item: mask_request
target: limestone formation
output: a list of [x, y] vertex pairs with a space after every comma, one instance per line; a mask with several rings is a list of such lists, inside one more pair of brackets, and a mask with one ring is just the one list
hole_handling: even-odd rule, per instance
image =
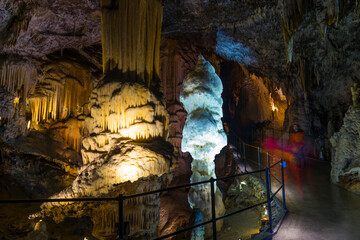
[[180, 150], [181, 147], [182, 133], [186, 118], [187, 113], [186, 112], [181, 104], [179, 99], [183, 81], [186, 75], [196, 64], [198, 54], [198, 50], [193, 46], [177, 41], [169, 39], [164, 39], [162, 43], [162, 47], [160, 63], [160, 68], [161, 72], [160, 77], [162, 81], [164, 96], [166, 99], [166, 106], [170, 116], [168, 138], [167, 140]]
[[[160, 140], [147, 143], [138, 143], [131, 140], [125, 140], [118, 134], [114, 134], [108, 133], [105, 146], [101, 146], [97, 139], [101, 140], [107, 136], [103, 135], [98, 135], [92, 139], [93, 143], [91, 146], [84, 144], [92, 154], [83, 153], [87, 158], [91, 157], [91, 161], [86, 163], [82, 168], [79, 174], [70, 187], [51, 197], [54, 198], [102, 197], [117, 197], [119, 194], [128, 195], [155, 190], [165, 187], [167, 182], [172, 179], [168, 179], [172, 160], [172, 154], [171, 147]], [[64, 203], [47, 203], [42, 205], [42, 212], [33, 216], [50, 216], [57, 222], [63, 221], [65, 217], [74, 217], [91, 216], [93, 222], [96, 227], [93, 230], [93, 235], [101, 239], [106, 239], [106, 236], [115, 236], [117, 230], [115, 225], [118, 221], [117, 208], [117, 204], [111, 203], [77, 203], [68, 202]], [[159, 207], [160, 201], [158, 195], [151, 195], [144, 197], [132, 199], [125, 202], [125, 211], [124, 220], [130, 222], [131, 234], [132, 239], [140, 239], [135, 236], [142, 237], [147, 234], [151, 236], [156, 236], [157, 230], [157, 225], [152, 223], [159, 221]]]
[[104, 83], [98, 87], [91, 93], [89, 106], [90, 116], [84, 121], [89, 133], [99, 133], [108, 131], [114, 133], [119, 133], [123, 137], [127, 137], [133, 139], [147, 139], [157, 137], [161, 137], [166, 138], [168, 126], [168, 114], [163, 103], [146, 87], [142, 84], [138, 83], [124, 82], [120, 82], [113, 78], [106, 78]]
[[[183, 152], [189, 151], [193, 159], [191, 168], [192, 170], [191, 182], [197, 182], [207, 180], [212, 177], [216, 179], [214, 158], [227, 143], [227, 139], [223, 127], [221, 119], [222, 115], [222, 103], [221, 94], [223, 89], [221, 81], [211, 64], [200, 55], [198, 62], [194, 69], [184, 78], [183, 87], [180, 96], [180, 100], [183, 104], [188, 114], [183, 132], [182, 149]], [[211, 219], [211, 208], [210, 185], [194, 185], [191, 189], [188, 196], [190, 205], [193, 209], [200, 209], [204, 219]], [[220, 190], [216, 186], [216, 216], [222, 216], [225, 211]], [[222, 223], [218, 222], [218, 231], [221, 227]]]
[[75, 62], [63, 60], [64, 61], [55, 61], [48, 65], [44, 66], [44, 73], [36, 86], [34, 91], [29, 98], [29, 106], [33, 124], [37, 125], [42, 122], [47, 122], [66, 119], [71, 116], [75, 117], [81, 114], [87, 113], [87, 109], [85, 105], [88, 101], [89, 92], [91, 91], [92, 87], [90, 72], [81, 65]]
[[117, 1], [101, 0], [102, 20], [102, 35], [103, 57], [103, 69], [104, 73], [117, 69], [124, 73], [128, 73], [133, 79], [137, 79], [144, 82], [147, 87], [155, 87], [157, 78], [159, 75], [160, 45], [162, 14], [162, 4], [157, 0], [125, 0]]
[[[119, 194], [128, 195], [164, 188], [171, 180], [170, 170], [172, 163], [172, 146], [165, 142], [169, 120], [167, 111], [159, 93], [158, 85], [159, 65], [159, 49], [162, 7], [160, 3], [156, 0], [143, 1], [139, 0], [112, 1], [102, 0], [103, 69], [105, 76], [93, 90], [90, 95], [88, 107], [89, 113], [85, 120], [82, 143], [83, 166], [80, 173], [71, 186], [56, 194], [51, 198], [64, 198], [118, 196]], [[116, 237], [117, 228], [115, 224], [119, 221], [117, 205], [113, 203], [47, 203], [42, 205], [42, 211], [34, 216], [50, 216], [57, 222], [63, 221], [66, 216], [77, 217], [90, 216], [94, 224], [93, 235], [101, 239], [112, 239]], [[156, 237], [160, 200], [159, 195], [155, 194], [125, 201], [125, 220], [130, 223], [130, 239], [144, 239]], [[70, 107], [60, 112], [63, 116], [71, 111]], [[73, 136], [69, 141], [76, 142], [77, 138]], [[65, 93], [73, 93], [70, 89]]]
[[360, 109], [350, 106], [344, 118], [344, 123], [339, 132], [336, 132], [330, 139], [332, 146], [332, 159], [331, 166], [332, 164], [331, 177], [332, 181], [341, 185], [347, 188], [352, 191], [356, 192], [360, 192], [360, 183], [358, 175], [360, 172], [360, 137], [359, 133], [360, 125]]
[[359, 103], [359, 100], [360, 88], [357, 87], [357, 83], [353, 83], [355, 84], [351, 87], [352, 98], [353, 102], [353, 107], [357, 107]]

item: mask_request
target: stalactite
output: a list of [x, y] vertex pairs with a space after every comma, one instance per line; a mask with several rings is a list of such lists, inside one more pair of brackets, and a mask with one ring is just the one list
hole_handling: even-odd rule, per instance
[[69, 146], [71, 148], [79, 152], [80, 152], [81, 146], [81, 142], [84, 130], [84, 121], [82, 120], [77, 119], [73, 118], [71, 118], [64, 122], [58, 122], [52, 125], [51, 128], [52, 129], [56, 130]]
[[285, 45], [285, 48], [287, 52], [287, 58], [290, 63], [291, 59], [291, 57], [290, 59], [288, 53], [288, 48], [290, 44], [294, 44], [290, 41], [303, 19], [303, 15], [307, 12], [308, 1], [306, 0], [282, 0], [278, 2], [279, 7], [281, 16], [281, 25], [282, 33]]
[[28, 63], [15, 63], [11, 61], [5, 61], [2, 65], [0, 71], [0, 85], [4, 87], [7, 91], [15, 95], [17, 99], [21, 99], [21, 103], [23, 104], [23, 112], [25, 109], [26, 99], [29, 93], [30, 89], [35, 82], [37, 77], [37, 73], [36, 68], [32, 65]]
[[90, 75], [88, 71], [76, 64], [70, 63], [57, 63], [57, 64], [48, 68], [43, 77], [37, 85], [34, 94], [29, 99], [30, 109], [32, 116], [32, 122], [45, 122], [51, 119], [53, 120], [64, 119], [71, 115], [75, 116], [84, 113], [85, 109], [83, 105], [88, 101], [88, 96], [90, 88]]
[[134, 73], [138, 80], [142, 80], [150, 88], [153, 76], [159, 76], [159, 55], [162, 13], [162, 4], [157, 0], [127, 0], [117, 1], [116, 5], [113, 1], [101, 0], [102, 16], [102, 36], [103, 58], [103, 69], [104, 73], [117, 69], [124, 73]]
[[[168, 119], [168, 114], [163, 104], [145, 87], [139, 84], [134, 84], [114, 82], [103, 85], [92, 92], [90, 103], [90, 110], [91, 118], [87, 118], [87, 121], [93, 121], [93, 124], [85, 124], [88, 126], [92, 126], [101, 127], [100, 131], [109, 131], [113, 133], [120, 133], [124, 137], [128, 137], [134, 139], [148, 139], [152, 137], [165, 137], [165, 132], [167, 131]], [[90, 132], [96, 131], [89, 127]]]

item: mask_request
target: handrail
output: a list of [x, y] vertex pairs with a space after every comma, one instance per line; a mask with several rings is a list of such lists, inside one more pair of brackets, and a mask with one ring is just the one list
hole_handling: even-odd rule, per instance
[[[157, 238], [156, 240], [164, 239], [186, 231], [212, 223], [213, 233], [213, 239], [216, 239], [216, 221], [226, 218], [239, 213], [259, 206], [264, 204], [268, 204], [269, 224], [269, 230], [272, 234], [272, 223], [271, 202], [273, 199], [282, 188], [283, 192], [283, 207], [286, 211], [285, 198], [284, 168], [283, 159], [270, 166], [269, 161], [269, 155], [267, 152], [268, 160], [268, 166], [261, 170], [259, 165], [259, 170], [247, 172], [245, 166], [245, 171], [246, 172], [218, 178], [210, 178], [209, 180], [175, 186], [157, 190], [125, 196], [121, 194], [117, 197], [93, 198], [63, 198], [41, 199], [24, 199], [4, 200], [0, 200], [0, 204], [34, 203], [39, 202], [45, 203], [46, 202], [86, 202], [92, 201], [96, 202], [105, 201], [117, 201], [119, 206], [118, 213], [119, 217], [118, 230], [118, 240], [125, 240], [127, 235], [125, 232], [125, 225], [123, 217], [124, 200], [154, 194], [158, 194], [163, 192], [209, 183], [211, 184], [211, 200], [212, 218], [209, 220], [180, 230]], [[259, 177], [261, 180], [261, 172], [265, 172], [265, 182], [267, 194], [267, 201], [262, 202], [218, 217], [215, 216], [215, 186], [216, 182], [242, 176], [255, 174], [259, 173]], [[280, 162], [282, 179], [281, 183], [274, 175], [273, 177], [282, 184], [278, 190], [271, 195], [271, 176], [270, 169], [279, 164]], [[260, 147], [255, 147], [258, 150], [258, 155], [260, 159]], [[241, 141], [244, 145], [254, 147]], [[245, 147], [244, 152], [245, 154]]]
[[264, 169], [260, 170], [258, 170], [250, 172], [243, 173], [229, 176], [222, 177], [214, 179], [216, 181], [225, 180], [227, 179], [241, 176], [253, 174], [261, 172], [263, 172], [266, 170]]
[[126, 199], [138, 197], [148, 195], [155, 194], [167, 191], [174, 190], [176, 189], [189, 187], [202, 184], [208, 183], [210, 182], [210, 178], [209, 180], [198, 182], [192, 183], [181, 185], [176, 186], [167, 188], [161, 189], [156, 190], [143, 193], [136, 194], [125, 196], [123, 197]]
[[277, 162], [270, 166], [269, 168], [272, 168], [281, 162], [281, 160]]
[[271, 197], [271, 201], [277, 193], [282, 189], [282, 186], [281, 186], [276, 190], [278, 191], [275, 191]]
[[246, 208], [235, 211], [231, 213], [229, 213], [220, 217], [216, 218], [216, 220], [220, 220], [231, 216], [244, 211], [254, 208], [267, 203], [267, 201], [265, 201], [260, 203], [259, 203]]
[[13, 203], [17, 204], [20, 203], [27, 203], [46, 202], [82, 202], [86, 201], [87, 202], [106, 201], [117, 201], [117, 197], [113, 197], [111, 198], [62, 198], [44, 199], [23, 199], [5, 200], [0, 200], [0, 204], [4, 204]]
[[[11, 203], [25, 203], [48, 202], [80, 202], [89, 201], [87, 202], [96, 201], [117, 201], [119, 197], [111, 197], [107, 198], [61, 198], [39, 199], [22, 199], [4, 200], [0, 200], [0, 204]], [[177, 189], [189, 187], [202, 184], [209, 183], [211, 182], [210, 178], [209, 180], [193, 183], [192, 183], [166, 188], [156, 190], [143, 193], [136, 194], [124, 196], [123, 197], [124, 200], [132, 198], [134, 198], [147, 195], [155, 194], [167, 191], [175, 190]], [[263, 170], [259, 170], [250, 172], [242, 173], [218, 178], [214, 178], [214, 181], [219, 181], [237, 177], [242, 176], [253, 174], [266, 171], [265, 170], [264, 168]]]

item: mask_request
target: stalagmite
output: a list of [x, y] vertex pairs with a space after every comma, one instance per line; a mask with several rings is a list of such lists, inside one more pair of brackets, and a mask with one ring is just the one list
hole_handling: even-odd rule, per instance
[[[216, 74], [214, 69], [210, 63], [200, 56], [197, 64], [193, 70], [186, 76], [180, 96], [180, 100], [183, 104], [188, 114], [183, 133], [182, 151], [188, 151], [193, 158], [191, 182], [197, 182], [207, 180], [212, 177], [216, 179], [214, 158], [227, 143], [227, 138], [222, 125], [222, 102], [221, 94], [223, 90], [221, 79]], [[210, 188], [209, 184], [205, 184], [192, 187], [189, 193], [188, 199], [191, 207], [200, 209], [203, 215], [205, 221], [211, 219], [211, 205]], [[225, 212], [221, 192], [216, 187], [216, 215], [221, 217]], [[218, 231], [221, 227], [222, 223], [218, 222]]]
[[[169, 118], [159, 88], [159, 49], [162, 11], [162, 5], [156, 0], [124, 0], [114, 1], [102, 0], [101, 4], [102, 12], [102, 34], [104, 78], [91, 92], [88, 107], [89, 113], [85, 120], [85, 130], [87, 134], [82, 140], [82, 150], [83, 166], [80, 173], [71, 186], [59, 193], [52, 196], [53, 198], [96, 197], [127, 195], [159, 189], [165, 187], [171, 179], [170, 170], [172, 166], [173, 148], [171, 144], [166, 141]], [[53, 217], [57, 221], [62, 221], [65, 216], [71, 216], [80, 217], [84, 215], [90, 216], [94, 224], [93, 235], [100, 239], [114, 239], [116, 235], [117, 207], [112, 203], [108, 203], [99, 208], [99, 203], [93, 203], [92, 206], [79, 203], [47, 203], [42, 205], [42, 212], [37, 215]], [[129, 221], [131, 231], [129, 236], [133, 239], [147, 239], [156, 237], [159, 218], [159, 209], [160, 201], [159, 194], [125, 201], [124, 214], [125, 221]], [[75, 104], [72, 89], [63, 97], [59, 97], [62, 91], [67, 91], [66, 86], [61, 86], [52, 93], [52, 101], [43, 101], [43, 96], [39, 95], [38, 103], [34, 104], [37, 110], [34, 115], [35, 119], [54, 117], [54, 113], [59, 118], [65, 117], [71, 113]], [[58, 109], [58, 102], [64, 103], [64, 109]], [[69, 141], [77, 141], [76, 137], [71, 137]], [[57, 81], [53, 86], [58, 87]]]

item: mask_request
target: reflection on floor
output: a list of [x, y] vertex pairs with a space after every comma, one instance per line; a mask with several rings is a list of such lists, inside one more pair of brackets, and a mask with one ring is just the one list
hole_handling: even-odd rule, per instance
[[[289, 212], [277, 234], [272, 238], [275, 240], [326, 240], [348, 240], [359, 239], [360, 231], [358, 224], [358, 220], [360, 217], [360, 196], [354, 194], [331, 183], [330, 180], [330, 163], [314, 159], [307, 158], [305, 168], [296, 168], [293, 164], [289, 164], [285, 171], [286, 181], [286, 191], [287, 207]], [[280, 176], [277, 171], [274, 176]]]

